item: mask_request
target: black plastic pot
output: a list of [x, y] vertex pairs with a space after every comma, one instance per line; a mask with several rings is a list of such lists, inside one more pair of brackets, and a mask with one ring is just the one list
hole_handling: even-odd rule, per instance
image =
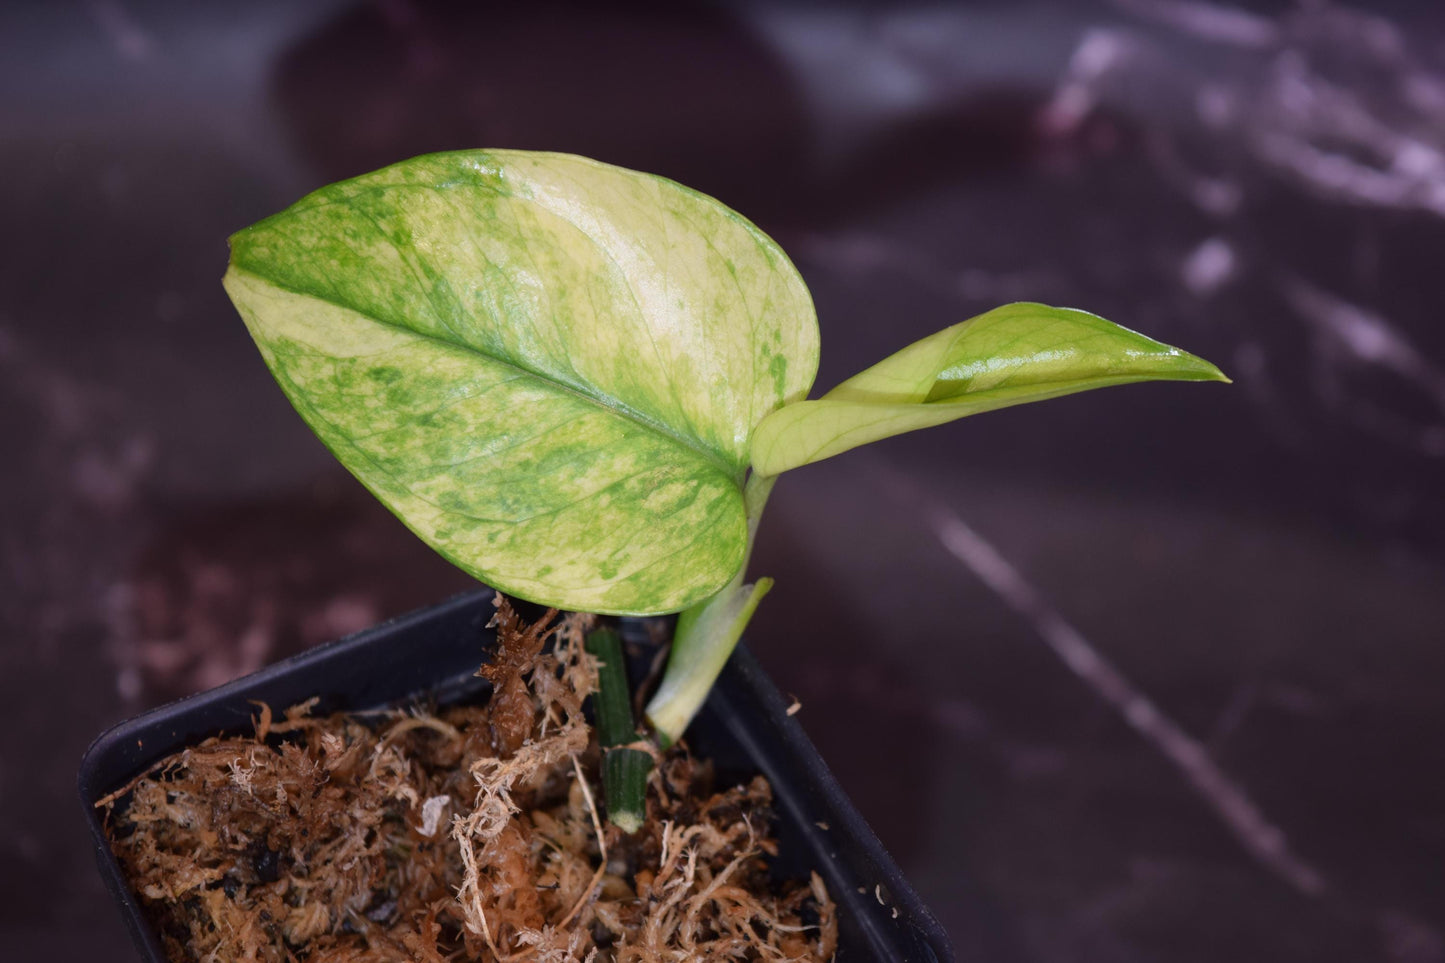
[[[256, 699], [281, 708], [320, 695], [319, 712], [376, 708], [427, 693], [443, 703], [477, 694], [486, 684], [473, 675], [495, 637], [485, 627], [493, 611], [490, 590], [463, 596], [307, 652], [219, 688], [162, 707], [110, 729], [91, 745], [82, 762], [78, 783], [100, 868], [145, 959], [164, 963], [165, 955], [107, 842], [96, 802], [165, 756], [217, 733], [249, 731]], [[777, 868], [783, 876], [805, 878], [810, 868], [820, 872], [840, 909], [839, 963], [870, 960], [945, 963], [954, 959], [946, 935], [847, 798], [798, 724], [785, 714], [786, 703], [749, 654], [739, 646], [690, 731], [687, 740], [698, 754], [712, 759], [721, 778], [763, 774], [773, 785], [781, 856]], [[647, 632], [643, 621], [624, 622], [624, 635], [639, 641]]]

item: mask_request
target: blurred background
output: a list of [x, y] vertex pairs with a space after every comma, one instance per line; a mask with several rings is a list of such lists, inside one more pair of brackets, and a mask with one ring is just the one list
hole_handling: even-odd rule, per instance
[[229, 234], [325, 183], [429, 150], [485, 146], [565, 150], [676, 178], [738, 208], [781, 242], [813, 288], [824, 336], [820, 391], [922, 335], [1011, 299], [1081, 306], [1219, 362], [1235, 384], [1133, 386], [997, 413], [874, 446], [790, 475], [773, 495], [754, 570], [778, 578], [748, 637], [836, 773], [969, 961], [1445, 961], [1445, 422], [1445, 10], [1437, 2], [1216, 4], [1186, 0], [854, 5], [797, 2], [444, 4], [411, 0], [190, 4], [96, 0], [0, 7], [0, 788], [0, 958], [127, 961], [133, 953], [91, 863], [72, 779], [84, 745], [111, 722], [468, 587], [338, 468], [281, 397], [219, 286]]

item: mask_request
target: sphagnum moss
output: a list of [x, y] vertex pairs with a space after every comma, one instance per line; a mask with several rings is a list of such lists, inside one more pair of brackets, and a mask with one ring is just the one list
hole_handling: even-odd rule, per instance
[[494, 688], [489, 703], [366, 715], [312, 716], [303, 704], [276, 721], [263, 709], [251, 736], [215, 738], [164, 761], [109, 804], [113, 847], [157, 926], [171, 960], [359, 963], [536, 960], [552, 963], [656, 963], [679, 960], [825, 961], [837, 946], [834, 907], [820, 880], [778, 886], [767, 875], [771, 792], [764, 779], [714, 792], [709, 769], [676, 747], [661, 756], [648, 788], [645, 822], [631, 835], [602, 823], [592, 785], [600, 755], [581, 713], [595, 682], [596, 662], [581, 646], [585, 620], [574, 615], [549, 624], [523, 625], [504, 602], [498, 611], [499, 650], [485, 670]]

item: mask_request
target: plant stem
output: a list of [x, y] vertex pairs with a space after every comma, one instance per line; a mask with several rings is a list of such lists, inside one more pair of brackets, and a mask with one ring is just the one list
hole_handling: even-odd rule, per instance
[[645, 802], [647, 779], [652, 767], [652, 756], [643, 750], [628, 748], [612, 748], [605, 753], [603, 761], [604, 792], [609, 821], [628, 834], [637, 832], [643, 825], [646, 815]]
[[597, 732], [600, 744], [605, 751], [603, 766], [604, 795], [609, 821], [627, 833], [637, 832], [644, 820], [646, 784], [652, 761], [648, 752], [625, 747], [638, 738], [632, 715], [629, 688], [620, 636], [612, 629], [600, 628], [587, 634], [586, 649], [599, 660], [599, 688], [594, 700]]
[[776, 477], [752, 473], [743, 489], [747, 524], [747, 540], [743, 561], [734, 579], [714, 596], [682, 612], [679, 617], [666, 670], [658, 690], [647, 706], [646, 715], [664, 746], [676, 741], [701, 707], [761, 599], [772, 587], [773, 579], [763, 578], [752, 584], [743, 583], [753, 548], [758, 524]]

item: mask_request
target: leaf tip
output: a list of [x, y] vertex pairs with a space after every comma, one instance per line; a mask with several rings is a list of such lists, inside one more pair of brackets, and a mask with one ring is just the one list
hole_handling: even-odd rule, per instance
[[1213, 363], [1195, 355], [1184, 352], [1180, 352], [1185, 365], [1184, 369], [1187, 380], [1202, 381], [1211, 381], [1232, 384], [1232, 379]]

